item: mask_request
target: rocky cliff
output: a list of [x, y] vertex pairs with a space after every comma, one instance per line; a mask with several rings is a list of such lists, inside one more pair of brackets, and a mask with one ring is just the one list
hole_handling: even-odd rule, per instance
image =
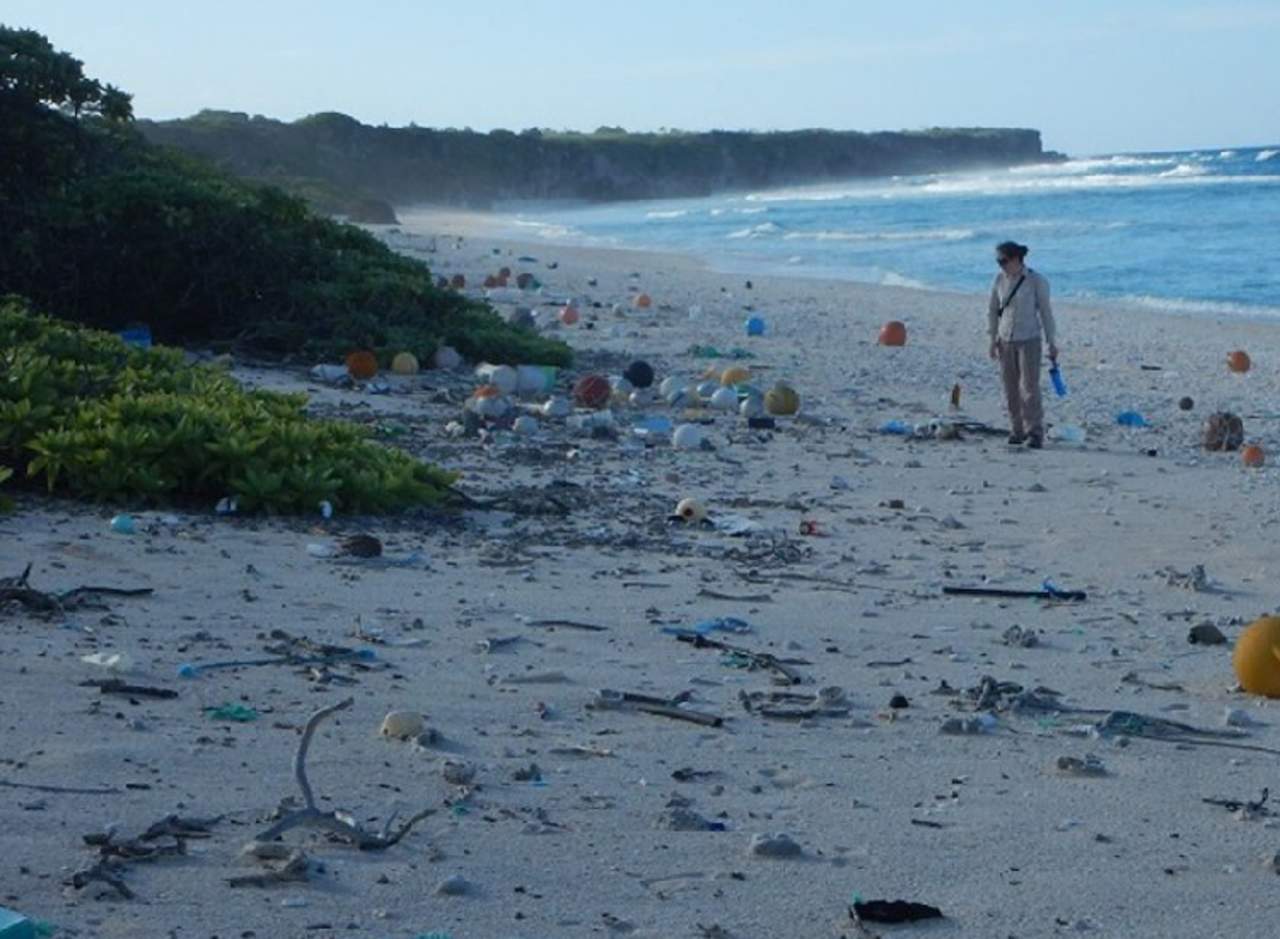
[[871, 176], [909, 174], [1028, 163], [1058, 158], [1042, 149], [1039, 131], [1027, 129], [969, 128], [867, 133], [820, 130], [760, 133], [728, 132], [642, 134], [607, 128], [588, 134], [528, 130], [523, 132], [373, 127], [337, 113], [318, 114], [290, 123], [237, 113], [206, 111], [185, 120], [138, 123], [151, 140], [204, 156], [242, 176], [277, 183], [301, 193], [325, 210], [373, 221], [388, 221], [388, 205], [431, 203], [483, 208], [497, 201], [567, 199], [595, 201], [699, 196], [717, 192]]

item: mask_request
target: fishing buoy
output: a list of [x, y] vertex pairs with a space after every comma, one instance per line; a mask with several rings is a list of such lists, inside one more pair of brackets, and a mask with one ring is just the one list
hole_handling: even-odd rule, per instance
[[1189, 396], [1184, 396], [1179, 401], [1178, 405], [1181, 411], [1191, 411], [1194, 407], [1194, 400]]
[[880, 345], [898, 347], [905, 345], [907, 340], [906, 326], [900, 321], [889, 321], [882, 326], [878, 339]]
[[517, 382], [516, 387], [516, 393], [522, 396], [529, 396], [549, 392], [554, 385], [557, 369], [553, 366], [527, 365], [521, 365], [516, 367]]
[[751, 376], [750, 370], [743, 366], [731, 366], [723, 370], [720, 376], [720, 381], [723, 386], [734, 386], [745, 383], [750, 380]]
[[526, 436], [530, 435], [536, 432], [538, 428], [538, 423], [536, 419], [529, 415], [522, 415], [514, 420], [512, 426], [513, 432], [519, 435]]
[[669, 376], [663, 379], [659, 386], [659, 392], [664, 398], [676, 391], [680, 390], [683, 386], [681, 379], [673, 376]]
[[455, 369], [461, 364], [462, 360], [460, 354], [453, 348], [449, 346], [440, 346], [436, 350], [433, 356], [433, 364], [435, 368], [446, 371]]
[[534, 282], [534, 277], [532, 273], [526, 272], [522, 272], [516, 276], [516, 284], [519, 289], [524, 290], [530, 289]]
[[1227, 363], [1230, 370], [1236, 373], [1245, 373], [1249, 371], [1251, 367], [1251, 360], [1248, 354], [1242, 350], [1236, 350], [1229, 353], [1227, 357]]
[[572, 413], [572, 403], [568, 398], [560, 396], [554, 396], [544, 403], [540, 408], [542, 415], [548, 418], [563, 418]]
[[718, 410], [731, 411], [737, 408], [738, 404], [737, 393], [731, 387], [720, 387], [710, 397], [710, 406], [714, 409]]
[[345, 359], [347, 370], [351, 377], [359, 381], [366, 381], [375, 377], [378, 372], [377, 360], [373, 353], [367, 350], [357, 350], [348, 354]]
[[425, 719], [421, 713], [406, 711], [393, 711], [386, 714], [380, 726], [379, 732], [380, 736], [396, 739], [408, 739], [420, 736], [425, 730]]
[[1242, 461], [1245, 466], [1251, 468], [1255, 468], [1262, 467], [1265, 463], [1265, 453], [1262, 447], [1255, 444], [1245, 446], [1241, 453]]
[[674, 429], [672, 436], [672, 444], [676, 449], [687, 450], [693, 450], [701, 447], [703, 439], [702, 429], [697, 424], [681, 424]]
[[632, 385], [638, 389], [648, 388], [653, 384], [654, 376], [654, 370], [650, 364], [642, 360], [630, 362], [623, 374]]
[[506, 279], [510, 277], [512, 273], [510, 267], [506, 266], [502, 266], [497, 274], [500, 279]]
[[748, 336], [755, 337], [764, 336], [766, 329], [766, 322], [760, 317], [754, 316], [749, 318], [745, 322], [745, 329]]
[[634, 302], [634, 307], [641, 309], [647, 309], [651, 307], [652, 303], [651, 297], [646, 293], [642, 292], [635, 297]]
[[789, 416], [794, 415], [798, 412], [800, 405], [800, 398], [797, 392], [789, 385], [778, 383], [764, 395], [764, 407], [769, 414], [777, 416]]
[[571, 326], [577, 324], [580, 318], [580, 314], [576, 307], [570, 305], [566, 305], [559, 310], [559, 318], [561, 323], [567, 326]]
[[585, 375], [577, 381], [573, 389], [573, 396], [577, 403], [585, 407], [596, 409], [604, 407], [609, 401], [612, 390], [608, 381], [605, 377], [597, 374]]
[[702, 382], [696, 386], [696, 392], [697, 396], [704, 399], [708, 399], [716, 393], [721, 387], [719, 381], [715, 379], [712, 379]]
[[763, 397], [757, 393], [755, 394], [748, 393], [739, 406], [739, 414], [744, 418], [748, 419], [763, 416], [765, 410]]
[[698, 523], [707, 518], [707, 512], [704, 506], [696, 500], [691, 498], [684, 498], [677, 505], [674, 514], [687, 523]]
[[1233, 664], [1236, 675], [1242, 687], [1248, 692], [1269, 697], [1280, 697], [1280, 617], [1268, 616], [1257, 620], [1243, 631], [1236, 642], [1233, 654]]
[[417, 375], [420, 369], [418, 358], [411, 353], [406, 351], [397, 354], [393, 359], [391, 365], [392, 370], [395, 374], [405, 376]]
[[511, 409], [511, 404], [496, 385], [482, 385], [476, 389], [466, 403], [466, 409], [482, 417], [489, 418], [498, 418], [504, 416]]
[[486, 384], [497, 386], [503, 395], [508, 395], [515, 392], [519, 384], [518, 373], [510, 365], [482, 363], [475, 368], [475, 374], [478, 379]]
[[462, 274], [456, 274], [451, 277], [449, 285], [453, 290], [461, 290], [465, 288], [466, 284], [466, 277]]

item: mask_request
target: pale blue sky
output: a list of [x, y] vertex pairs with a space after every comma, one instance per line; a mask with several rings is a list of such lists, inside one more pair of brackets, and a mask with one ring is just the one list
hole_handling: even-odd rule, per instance
[[159, 0], [4, 0], [0, 22], [38, 29], [85, 61], [89, 73], [133, 92], [139, 116], [180, 117], [210, 106], [291, 119], [320, 110], [340, 110], [369, 123], [520, 129], [529, 126], [584, 129], [615, 123], [631, 129], [780, 129], [817, 126], [866, 130], [968, 125], [1026, 126], [1042, 129], [1046, 146], [1074, 153], [1276, 144], [1280, 133], [1280, 1], [1080, 0], [974, 3], [963, 0], [898, 0], [888, 3], [829, 0], [471, 0], [467, 2], [236, 0], [198, 4]]

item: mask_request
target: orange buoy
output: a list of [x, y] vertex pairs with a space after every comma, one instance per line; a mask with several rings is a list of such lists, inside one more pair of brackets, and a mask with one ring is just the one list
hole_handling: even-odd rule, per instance
[[1252, 444], [1245, 447], [1241, 452], [1242, 461], [1246, 467], [1255, 468], [1265, 465], [1265, 452], [1261, 447], [1255, 444]]
[[634, 300], [634, 306], [637, 308], [649, 308], [652, 304], [652, 298], [646, 293], [639, 293]]
[[347, 369], [352, 378], [361, 381], [368, 381], [378, 374], [378, 364], [375, 355], [367, 350], [357, 350], [348, 354], [345, 359]]
[[878, 338], [879, 344], [886, 346], [904, 346], [907, 340], [907, 333], [905, 324], [899, 321], [889, 321], [882, 326]]
[[1280, 617], [1266, 616], [1255, 621], [1238, 637], [1233, 654], [1233, 666], [1239, 682], [1246, 691], [1270, 697], [1280, 697]]
[[580, 317], [579, 311], [573, 305], [565, 305], [559, 312], [559, 318], [561, 323], [567, 326], [575, 325], [579, 321]]
[[573, 389], [573, 395], [576, 401], [582, 406], [594, 409], [603, 408], [609, 401], [612, 393], [612, 389], [607, 379], [599, 374], [591, 374], [582, 377], [576, 383]]
[[497, 385], [491, 384], [477, 386], [472, 396], [477, 399], [490, 399], [502, 397], [502, 391]]
[[466, 284], [466, 277], [462, 274], [454, 274], [450, 280], [450, 287], [455, 290], [461, 290], [465, 288]]
[[1237, 373], [1245, 373], [1249, 371], [1251, 367], [1251, 360], [1248, 354], [1242, 350], [1236, 350], [1229, 353], [1227, 357], [1227, 363], [1231, 371]]

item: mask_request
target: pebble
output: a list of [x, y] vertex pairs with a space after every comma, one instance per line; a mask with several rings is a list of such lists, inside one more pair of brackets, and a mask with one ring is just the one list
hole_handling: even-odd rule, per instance
[[1094, 755], [1090, 754], [1083, 759], [1070, 756], [1059, 756], [1056, 761], [1056, 769], [1064, 775], [1078, 777], [1102, 777], [1108, 775], [1106, 768], [1100, 759]]
[[684, 807], [673, 807], [665, 810], [658, 816], [656, 827], [663, 830], [678, 831], [710, 831], [715, 826], [699, 813]]
[[776, 834], [754, 834], [751, 839], [748, 853], [753, 856], [775, 859], [799, 858], [803, 853], [801, 846], [785, 833]]
[[1188, 637], [1189, 644], [1218, 645], [1227, 643], [1227, 638], [1216, 625], [1207, 622], [1191, 627]]
[[471, 892], [473, 886], [463, 876], [454, 874], [448, 877], [438, 883], [434, 891], [437, 896], [462, 896]]

